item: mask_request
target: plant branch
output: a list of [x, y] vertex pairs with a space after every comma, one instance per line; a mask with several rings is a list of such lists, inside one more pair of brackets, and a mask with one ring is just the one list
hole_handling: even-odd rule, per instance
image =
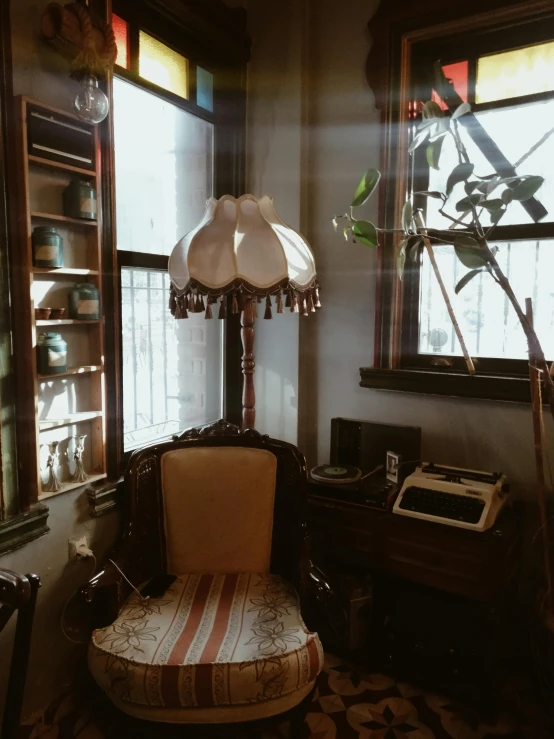
[[449, 297], [434, 255], [433, 247], [427, 235], [420, 212], [414, 213], [414, 219], [419, 232], [423, 237], [424, 243], [433, 269], [444, 299], [449, 315], [462, 350], [468, 371], [471, 375], [475, 374], [475, 368], [466, 346], [461, 330], [458, 323]]
[[487, 253], [487, 260], [491, 266], [494, 272], [498, 282], [508, 298], [517, 315], [527, 340], [530, 356], [535, 361], [537, 368], [541, 371], [545, 389], [551, 412], [554, 420], [554, 379], [551, 375], [539, 340], [533, 327], [518, 301], [508, 280], [504, 274], [485, 238], [481, 238], [479, 242], [481, 246]]
[[530, 148], [528, 152], [521, 157], [513, 166], [515, 170], [528, 159], [542, 144], [546, 142], [551, 135], [554, 134], [554, 128], [552, 128], [534, 145]]

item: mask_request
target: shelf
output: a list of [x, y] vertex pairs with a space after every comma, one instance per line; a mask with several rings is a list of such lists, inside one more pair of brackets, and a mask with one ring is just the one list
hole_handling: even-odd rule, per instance
[[31, 218], [49, 221], [60, 222], [85, 227], [89, 227], [97, 228], [98, 224], [97, 220], [78, 219], [56, 214], [51, 214], [32, 211], [30, 214]]
[[85, 320], [67, 319], [40, 319], [36, 321], [36, 326], [72, 325], [85, 324], [100, 324], [100, 319], [90, 319]]
[[98, 270], [83, 269], [75, 268], [60, 268], [38, 267], [33, 267], [32, 272], [38, 275], [42, 274], [52, 276], [60, 275], [79, 276], [94, 276], [99, 274]]
[[62, 482], [63, 487], [59, 490], [55, 492], [43, 492], [39, 493], [39, 500], [42, 500], [80, 488], [81, 488], [107, 478], [107, 473], [101, 473], [103, 474], [90, 475], [87, 481], [83, 482]]
[[[39, 431], [45, 431], [55, 429], [101, 418], [103, 414], [101, 411], [91, 411], [71, 414], [66, 417], [61, 419], [43, 420], [39, 420]], [[48, 376], [50, 379], [54, 376]], [[59, 378], [61, 375], [57, 375]]]
[[76, 375], [88, 374], [100, 371], [103, 369], [102, 365], [89, 365], [87, 366], [71, 367], [67, 369], [67, 371], [63, 373], [58, 373], [53, 375], [45, 374], [38, 374], [37, 377], [39, 381], [49, 381]]
[[35, 155], [29, 155], [28, 158], [29, 163], [46, 168], [51, 169], [64, 171], [89, 177], [96, 178], [96, 173], [95, 171], [51, 160], [46, 159]]

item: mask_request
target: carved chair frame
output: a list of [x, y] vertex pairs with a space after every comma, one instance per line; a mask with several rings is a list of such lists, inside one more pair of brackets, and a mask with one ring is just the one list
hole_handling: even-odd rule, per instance
[[[137, 587], [154, 576], [167, 573], [161, 474], [161, 458], [166, 452], [194, 448], [243, 447], [267, 450], [277, 458], [277, 466], [270, 571], [283, 577], [296, 588], [300, 598], [302, 614], [310, 628], [333, 594], [323, 574], [312, 563], [309, 556], [306, 521], [307, 499], [307, 469], [304, 457], [294, 445], [265, 436], [252, 429], [243, 431], [233, 424], [221, 420], [207, 426], [187, 431], [170, 442], [156, 444], [135, 452], [131, 457], [126, 471], [122, 507], [124, 520], [123, 537], [116, 551], [101, 572], [82, 590], [91, 608], [93, 628], [102, 628], [112, 623], [131, 591], [131, 587], [121, 572]], [[264, 723], [291, 720], [294, 732], [300, 731], [311, 700], [311, 693], [297, 706], [285, 714], [268, 719]], [[248, 722], [253, 727], [264, 722]]]

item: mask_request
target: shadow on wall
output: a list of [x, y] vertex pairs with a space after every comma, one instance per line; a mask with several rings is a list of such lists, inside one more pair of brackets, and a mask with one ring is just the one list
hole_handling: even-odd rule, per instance
[[[69, 687], [86, 667], [86, 646], [72, 643], [62, 634], [61, 619], [64, 607], [73, 593], [91, 578], [93, 560], [68, 561], [68, 539], [86, 535], [99, 564], [104, 561], [116, 538], [119, 518], [114, 512], [99, 519], [90, 519], [86, 494], [66, 493], [49, 500], [50, 515], [48, 522], [51, 529], [50, 533], [12, 553], [0, 557], [0, 566], [23, 574], [34, 572], [41, 578], [41, 587], [38, 594], [23, 712], [23, 717], [42, 711]], [[14, 617], [0, 635], [0, 715], [2, 715], [10, 663], [15, 621]], [[82, 628], [83, 614], [73, 600], [66, 612], [66, 632], [76, 641], [87, 641], [87, 628]], [[81, 626], [73, 631], [72, 626]]]

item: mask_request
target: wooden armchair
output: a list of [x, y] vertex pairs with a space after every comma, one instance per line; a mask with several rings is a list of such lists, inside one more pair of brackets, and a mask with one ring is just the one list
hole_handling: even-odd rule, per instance
[[[307, 630], [300, 613], [313, 614], [308, 592], [314, 584], [319, 599], [329, 594], [321, 573], [314, 571], [308, 558], [305, 519], [306, 489], [306, 461], [295, 446], [222, 422], [184, 433], [177, 441], [162, 443], [134, 453], [126, 473], [126, 525], [120, 549], [108, 566], [88, 584], [85, 595], [93, 607], [95, 627], [89, 652], [89, 667], [94, 677], [116, 706], [133, 716], [152, 721], [188, 724], [224, 724], [272, 719], [292, 720], [295, 733], [302, 724], [324, 656], [318, 635]], [[131, 588], [129, 581], [139, 589], [169, 572], [178, 577], [163, 595], [146, 599]]]
[[31, 574], [26, 576], [19, 575], [9, 570], [0, 570], [0, 632], [4, 628], [16, 610], [18, 613], [12, 655], [10, 673], [4, 709], [4, 715], [0, 735], [2, 739], [16, 739], [19, 731], [20, 716], [23, 702], [29, 655], [31, 637], [37, 594], [40, 584], [39, 576]]

